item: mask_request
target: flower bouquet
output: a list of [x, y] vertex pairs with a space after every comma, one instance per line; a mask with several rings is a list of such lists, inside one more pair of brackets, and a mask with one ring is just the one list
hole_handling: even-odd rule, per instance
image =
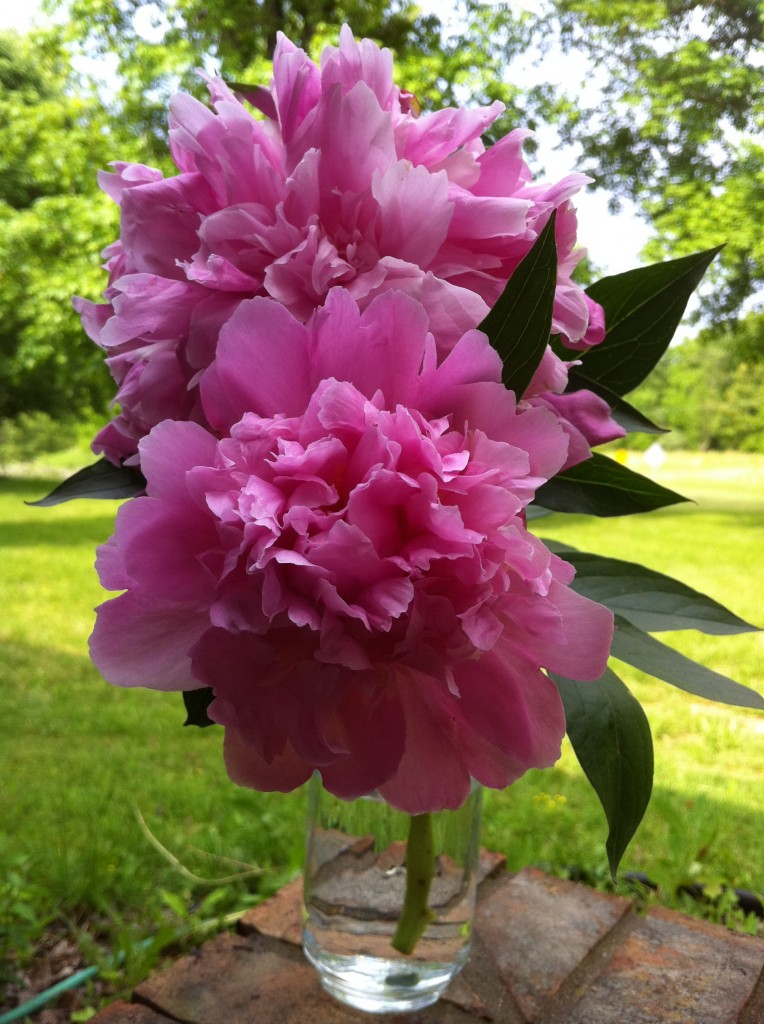
[[[330, 991], [364, 1010], [411, 1009], [435, 1000], [466, 957], [475, 887], [479, 786], [504, 788], [531, 768], [554, 764], [566, 729], [610, 824], [606, 849], [613, 874], [649, 800], [653, 769], [650, 731], [642, 709], [607, 663], [613, 656], [703, 697], [763, 709], [760, 695], [694, 663], [649, 635], [669, 628], [732, 634], [753, 628], [703, 594], [639, 565], [541, 542], [530, 527], [546, 510], [613, 516], [644, 512], [685, 499], [591, 449], [631, 431], [661, 432], [624, 398], [656, 366], [715, 250], [610, 277], [583, 291], [571, 276], [580, 258], [572, 197], [589, 179], [575, 173], [554, 184], [534, 183], [521, 151], [528, 132], [516, 129], [486, 149], [480, 138], [503, 106], [422, 113], [414, 97], [393, 85], [391, 53], [344, 30], [317, 65], [281, 35], [269, 89], [207, 79], [211, 107], [183, 94], [170, 103], [169, 145], [178, 173], [168, 178], [147, 166], [119, 163], [100, 182], [121, 208], [121, 238], [108, 248], [106, 303], [74, 300], [86, 331], [103, 350], [117, 385], [115, 416], [93, 441], [100, 460], [60, 485], [41, 505], [82, 497], [126, 498], [96, 564], [104, 587], [121, 593], [99, 606], [91, 644], [92, 660], [111, 684], [181, 691], [189, 724], [224, 726], [225, 767], [233, 782], [265, 791], [290, 791], [314, 778], [313, 820], [306, 872], [306, 949]], [[396, 816], [409, 835], [387, 831], [381, 846], [368, 839], [372, 812]]]

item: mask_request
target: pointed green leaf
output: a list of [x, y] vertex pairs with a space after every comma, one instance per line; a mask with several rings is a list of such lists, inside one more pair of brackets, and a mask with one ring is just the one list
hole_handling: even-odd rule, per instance
[[764, 698], [755, 691], [703, 666], [669, 647], [643, 631], [621, 616], [617, 616], [611, 652], [614, 657], [690, 693], [713, 701], [760, 710], [764, 710]]
[[97, 462], [78, 471], [59, 485], [46, 497], [26, 504], [37, 507], [49, 507], [77, 498], [121, 500], [141, 494], [145, 489], [145, 479], [138, 468], [126, 466], [116, 466], [104, 458]]
[[516, 269], [496, 303], [479, 326], [499, 353], [503, 363], [502, 382], [519, 397], [524, 393], [540, 362], [549, 341], [557, 274], [557, 254], [555, 236], [556, 210], [552, 215], [529, 252]]
[[608, 607], [615, 613], [619, 613], [642, 630], [655, 631], [694, 629], [713, 635], [729, 635], [757, 631], [757, 627], [743, 620], [711, 598], [672, 578], [638, 564], [576, 550], [545, 540], [546, 545], [576, 568], [576, 576], [571, 585], [576, 592]]
[[600, 382], [591, 379], [575, 368], [570, 368], [568, 376], [568, 386], [565, 393], [569, 393], [583, 389], [590, 390], [609, 403], [615, 421], [629, 433], [636, 432], [655, 434], [669, 433], [669, 429], [658, 426], [642, 413], [620, 396]]
[[642, 707], [615, 673], [608, 669], [601, 678], [593, 682], [579, 682], [556, 676], [551, 676], [560, 691], [565, 711], [568, 734], [577, 757], [601, 803], [607, 819], [609, 831], [606, 847], [611, 874], [615, 880], [618, 865], [644, 814], [652, 792], [653, 770], [653, 747], [649, 725]]
[[667, 348], [684, 313], [688, 300], [721, 247], [605, 278], [587, 288], [587, 294], [604, 307], [607, 333], [603, 342], [584, 354], [582, 372], [591, 380], [596, 380], [620, 395], [626, 394], [647, 377]]
[[191, 726], [206, 727], [215, 724], [209, 717], [207, 713], [208, 708], [214, 698], [213, 690], [209, 686], [193, 690], [183, 691], [182, 694], [187, 716], [184, 726]]
[[648, 511], [688, 500], [676, 493], [623, 466], [611, 459], [595, 452], [589, 459], [557, 475], [537, 490], [535, 503], [555, 511], [591, 514], [604, 517], [625, 515]]

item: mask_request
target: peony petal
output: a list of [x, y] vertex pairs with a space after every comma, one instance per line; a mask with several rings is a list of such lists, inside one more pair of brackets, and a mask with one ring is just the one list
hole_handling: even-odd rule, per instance
[[198, 611], [193, 604], [172, 604], [150, 597], [139, 591], [124, 594], [100, 605], [90, 643], [91, 658], [102, 675], [112, 684], [127, 687], [144, 687], [168, 691], [197, 689], [200, 683], [191, 675], [191, 662], [188, 652], [208, 626], [206, 616]]
[[234, 727], [229, 726], [225, 728], [224, 749], [225, 766], [230, 779], [238, 785], [256, 789], [263, 792], [290, 792], [302, 785], [309, 779], [312, 773], [312, 768], [304, 763], [296, 754], [290, 745], [286, 744], [282, 752], [266, 761], [254, 746], [246, 742], [239, 731]]
[[409, 814], [421, 814], [437, 809], [455, 809], [464, 802], [470, 790], [470, 775], [459, 753], [458, 729], [448, 709], [456, 702], [445, 684], [418, 673], [407, 673], [400, 678], [398, 688], [406, 722], [406, 745], [395, 775], [379, 788], [380, 794], [393, 806]]
[[255, 412], [265, 416], [278, 414], [291, 415], [305, 411], [310, 396], [307, 365], [308, 337], [306, 330], [283, 306], [269, 299], [256, 298], [242, 303], [221, 331], [215, 363], [202, 380], [201, 390], [204, 409], [211, 423], [219, 429], [228, 429], [247, 412]]

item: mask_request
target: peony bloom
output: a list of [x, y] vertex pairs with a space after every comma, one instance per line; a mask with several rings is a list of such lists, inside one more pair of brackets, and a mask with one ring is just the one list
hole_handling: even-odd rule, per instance
[[135, 455], [139, 439], [165, 417], [205, 423], [197, 388], [201, 373], [214, 361], [219, 333], [243, 300], [270, 295], [305, 323], [335, 286], [346, 288], [362, 309], [382, 292], [400, 289], [418, 300], [425, 308], [442, 357], [465, 331], [477, 327], [555, 209], [559, 271], [552, 329], [572, 348], [584, 348], [605, 336], [601, 311], [569, 276], [584, 252], [575, 248], [576, 218], [570, 199], [588, 179], [575, 173], [552, 185], [533, 184], [521, 150], [528, 131], [516, 130], [486, 150], [479, 137], [503, 110], [501, 103], [478, 109], [446, 109], [418, 116], [409, 97], [392, 83], [392, 54], [367, 40], [356, 42], [346, 26], [338, 48], [326, 48], [319, 67], [281, 35], [274, 58], [272, 85], [251, 96], [267, 117], [258, 120], [220, 79], [208, 79], [212, 109], [183, 93], [173, 99], [170, 112], [170, 149], [179, 173], [165, 180], [159, 170], [117, 162], [114, 173], [101, 175], [101, 185], [121, 207], [121, 239], [107, 251], [109, 278], [105, 305], [74, 300], [89, 334], [104, 350], [117, 384], [120, 412], [98, 436], [93, 447], [115, 462]]
[[264, 790], [291, 790], [320, 768], [325, 788], [348, 800], [377, 788], [390, 803], [412, 814], [460, 805], [473, 779], [502, 788], [533, 767], [549, 766], [558, 758], [565, 724], [559, 695], [543, 669], [590, 680], [604, 672], [612, 634], [612, 613], [569, 589], [573, 571], [526, 530], [523, 512], [539, 485], [560, 470], [567, 457], [568, 436], [549, 409], [519, 405], [501, 383], [501, 361], [482, 333], [469, 330], [440, 361], [424, 307], [399, 291], [383, 293], [361, 311], [346, 290], [338, 287], [306, 325], [272, 298], [243, 300], [221, 331], [217, 357], [199, 386], [206, 415], [222, 439], [191, 422], [161, 422], [139, 444], [148, 493], [121, 506], [113, 538], [98, 552], [103, 585], [126, 592], [100, 606], [90, 649], [96, 665], [113, 684], [175, 690], [212, 686], [211, 717], [225, 727], [225, 758], [233, 781]]

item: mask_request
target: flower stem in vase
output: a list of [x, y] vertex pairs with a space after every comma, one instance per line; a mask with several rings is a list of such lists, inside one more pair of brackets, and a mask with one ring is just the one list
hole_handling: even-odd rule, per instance
[[435, 856], [431, 814], [411, 815], [406, 857], [406, 885], [403, 908], [392, 942], [393, 948], [404, 954], [411, 954], [429, 924], [435, 916], [428, 904], [430, 890], [435, 868]]

